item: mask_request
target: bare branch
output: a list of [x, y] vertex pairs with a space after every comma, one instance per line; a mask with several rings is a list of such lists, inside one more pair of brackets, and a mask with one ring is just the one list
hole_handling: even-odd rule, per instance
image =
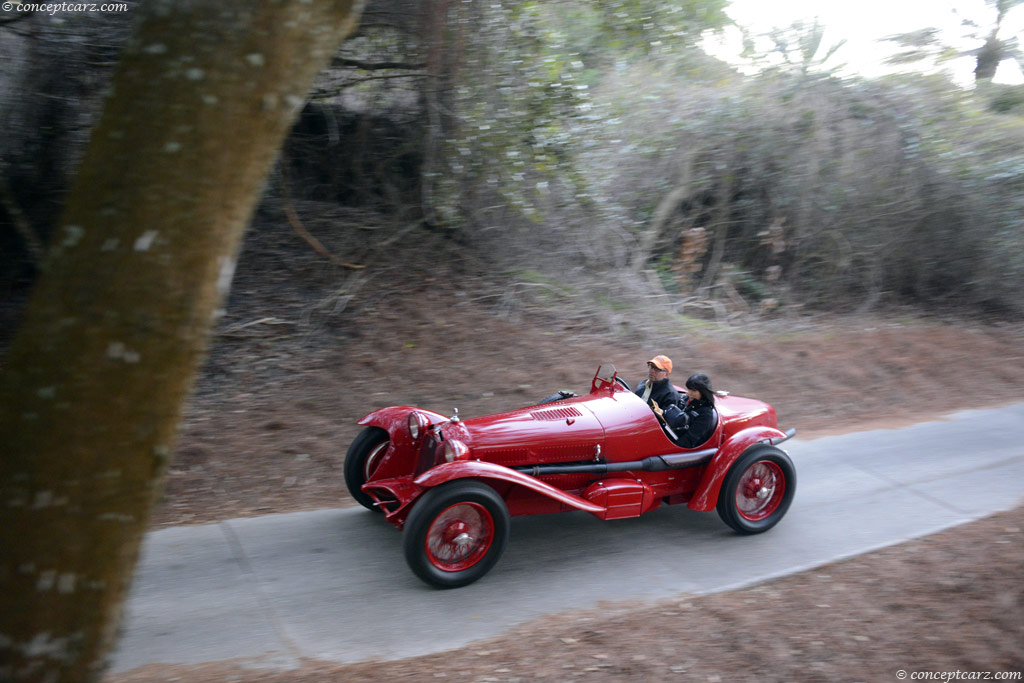
[[416, 63], [392, 61], [378, 62], [370, 62], [340, 57], [335, 57], [331, 63], [331, 67], [348, 67], [371, 71], [395, 69], [412, 70], [425, 69], [426, 63]]
[[359, 270], [365, 268], [365, 265], [347, 263], [328, 250], [322, 243], [305, 228], [293, 206], [289, 195], [287, 178], [282, 174], [281, 180], [282, 194], [282, 207], [289, 223], [299, 236], [305, 241], [319, 254], [337, 266], [348, 269]]

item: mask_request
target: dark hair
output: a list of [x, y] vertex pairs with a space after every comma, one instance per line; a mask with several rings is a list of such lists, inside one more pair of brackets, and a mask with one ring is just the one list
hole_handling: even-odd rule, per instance
[[701, 400], [706, 401], [709, 405], [714, 406], [714, 395], [710, 378], [704, 374], [694, 374], [687, 379], [685, 384], [686, 388], [700, 392]]

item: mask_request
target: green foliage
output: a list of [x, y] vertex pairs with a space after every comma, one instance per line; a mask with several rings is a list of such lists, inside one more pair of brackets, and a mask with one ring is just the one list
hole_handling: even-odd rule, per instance
[[675, 54], [695, 45], [706, 32], [720, 30], [732, 21], [724, 11], [728, 3], [724, 0], [616, 0], [598, 3], [575, 0], [570, 2], [544, 4], [547, 23], [566, 36], [568, 43], [589, 68], [602, 68], [621, 59], [642, 56]]
[[[600, 114], [594, 110], [590, 89], [599, 82], [610, 65], [653, 54], [685, 54], [705, 31], [721, 29], [728, 21], [724, 0], [632, 0], [593, 4], [582, 0], [554, 4], [530, 1], [495, 4], [459, 16], [458, 36], [466, 59], [451, 85], [448, 122], [442, 154], [446, 167], [438, 183], [437, 208], [446, 224], [461, 225], [482, 207], [500, 201], [505, 210], [503, 214], [539, 223], [555, 207], [589, 202], [588, 180], [579, 172], [577, 160], [582, 140]], [[689, 60], [687, 67], [693, 71], [721, 65], [716, 60]]]
[[490, 7], [483, 16], [460, 17], [467, 22], [462, 33], [473, 68], [460, 70], [449, 94], [450, 113], [442, 154], [446, 165], [438, 206], [447, 222], [457, 225], [480, 197], [497, 197], [524, 217], [538, 219], [536, 204], [541, 196], [549, 192], [550, 184], [571, 175], [567, 162], [569, 154], [565, 124], [587, 108], [587, 87], [577, 81], [583, 72], [583, 64], [566, 51], [563, 37], [548, 30], [538, 3], [527, 2]]
[[1024, 115], [1024, 86], [1018, 85], [988, 84], [986, 88], [981, 89], [980, 95], [987, 101], [987, 107], [990, 111], [1001, 114], [1007, 114]]

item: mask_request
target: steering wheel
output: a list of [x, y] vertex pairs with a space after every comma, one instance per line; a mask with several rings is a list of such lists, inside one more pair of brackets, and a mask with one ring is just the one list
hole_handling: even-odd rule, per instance
[[631, 392], [632, 390], [628, 383], [622, 378], [615, 374], [614, 380], [619, 384], [627, 390]]

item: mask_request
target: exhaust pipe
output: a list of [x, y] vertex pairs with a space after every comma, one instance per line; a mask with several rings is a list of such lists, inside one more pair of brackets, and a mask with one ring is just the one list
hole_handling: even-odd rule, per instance
[[534, 476], [557, 474], [604, 474], [612, 472], [633, 471], [661, 471], [673, 469], [679, 469], [706, 464], [717, 453], [717, 449], [706, 449], [688, 453], [677, 453], [649, 457], [642, 460], [615, 463], [601, 462], [550, 464], [530, 466], [518, 466], [511, 469]]

